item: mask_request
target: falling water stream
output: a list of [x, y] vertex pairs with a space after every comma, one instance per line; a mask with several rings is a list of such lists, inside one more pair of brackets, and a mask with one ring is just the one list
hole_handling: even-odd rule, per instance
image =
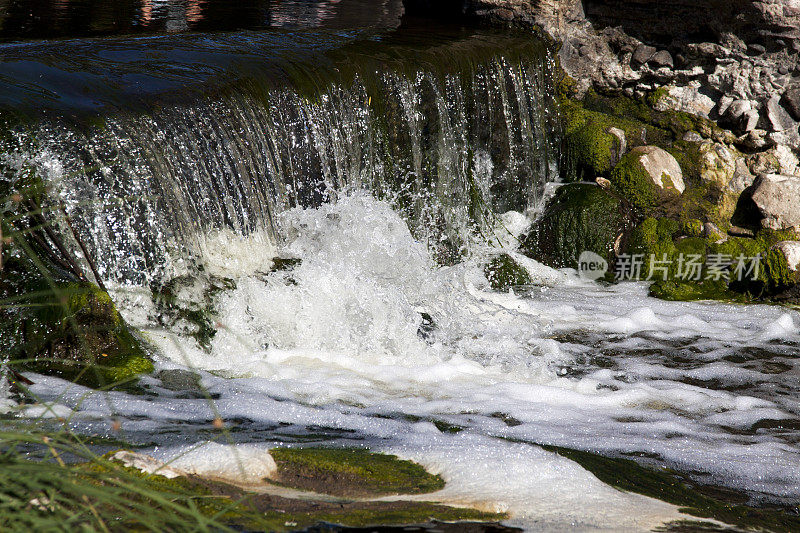
[[[2, 47], [0, 106], [7, 124], [2, 161], [7, 168], [35, 167], [46, 180], [51, 198], [63, 202], [123, 315], [153, 348], [158, 372], [142, 378], [140, 393], [95, 393], [52, 377], [34, 376], [33, 391], [81, 433], [121, 438], [164, 460], [199, 445], [212, 457], [220, 437], [210, 422], [222, 416], [235, 444], [267, 448], [286, 443], [362, 444], [418, 461], [449, 481], [438, 500], [510, 513], [509, 524], [542, 531], [647, 530], [684, 516], [668, 503], [613, 489], [573, 462], [540, 446], [552, 445], [669, 467], [697, 483], [730, 489], [752, 504], [789, 505], [800, 499], [799, 315], [782, 307], [663, 302], [648, 297], [645, 284], [602, 285], [582, 280], [571, 270], [556, 271], [516, 253], [516, 242], [559, 177], [560, 134], [553, 82], [554, 62], [546, 46], [530, 37], [453, 28], [433, 36], [414, 28], [388, 32], [337, 30], [322, 28], [11, 43]], [[482, 270], [487, 258], [501, 250], [512, 254], [530, 271], [535, 284], [517, 293], [492, 292]], [[199, 374], [203, 391], [176, 388], [167, 377], [187, 368]], [[41, 407], [28, 407], [25, 416], [42, 414]]]

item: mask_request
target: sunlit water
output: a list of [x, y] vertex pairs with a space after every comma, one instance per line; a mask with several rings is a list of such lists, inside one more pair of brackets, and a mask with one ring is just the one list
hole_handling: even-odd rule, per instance
[[[419, 461], [451, 482], [438, 499], [511, 512], [512, 523], [540, 530], [621, 529], [645, 530], [679, 515], [670, 505], [610, 489], [576, 464], [534, 445], [550, 444], [616, 455], [646, 456], [651, 463], [667, 465], [705, 482], [745, 491], [758, 498], [796, 500], [800, 495], [796, 350], [800, 344], [799, 315], [780, 307], [664, 302], [647, 297], [645, 284], [626, 283], [607, 288], [523, 259], [537, 283], [522, 294], [491, 292], [480, 265], [490, 251], [476, 246], [472, 258], [453, 267], [437, 267], [422, 244], [413, 239], [404, 221], [386, 204], [361, 192], [316, 209], [286, 211], [280, 219], [286, 242], [273, 248], [258, 242], [220, 241], [208, 264], [221, 266], [237, 285], [213, 297], [220, 330], [205, 351], [191, 338], [153, 326], [154, 311], [150, 298], [122, 288], [116, 293], [127, 317], [158, 349], [159, 367], [200, 369], [211, 401], [165, 390], [156, 377], [143, 378], [150, 394], [98, 393], [39, 377], [33, 389], [41, 397], [78, 410], [69, 423], [80, 431], [132, 439], [164, 459], [177, 455], [191, 444], [208, 440], [256, 443], [266, 448], [280, 443], [315, 442], [365, 445]], [[293, 270], [269, 273], [268, 252], [302, 259]], [[211, 423], [218, 413], [230, 426], [230, 435], [213, 431]], [[434, 327], [421, 330], [423, 311], [433, 319]], [[111, 418], [121, 421], [121, 433], [110, 431]]]

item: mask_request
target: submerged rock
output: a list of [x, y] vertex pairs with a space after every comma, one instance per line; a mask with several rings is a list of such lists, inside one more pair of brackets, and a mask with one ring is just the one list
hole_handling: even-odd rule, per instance
[[484, 268], [484, 273], [492, 289], [500, 291], [505, 291], [516, 286], [526, 285], [532, 282], [531, 276], [525, 268], [514, 260], [510, 255], [505, 253], [491, 259]]
[[577, 269], [579, 256], [586, 251], [594, 252], [606, 260], [609, 265], [613, 265], [618, 251], [623, 248], [629, 232], [633, 225], [633, 214], [627, 203], [614, 193], [593, 184], [568, 184], [558, 189], [553, 197], [548, 203], [541, 217], [530, 234], [524, 239], [522, 248], [528, 255], [545, 264], [557, 268], [568, 267]]

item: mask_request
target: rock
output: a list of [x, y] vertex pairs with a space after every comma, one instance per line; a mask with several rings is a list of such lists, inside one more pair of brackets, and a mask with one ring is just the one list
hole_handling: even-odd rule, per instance
[[759, 150], [764, 148], [768, 142], [766, 138], [766, 131], [763, 130], [753, 129], [737, 141], [749, 150]]
[[754, 174], [750, 172], [745, 158], [739, 157], [735, 162], [735, 169], [733, 177], [728, 184], [728, 188], [734, 193], [739, 194], [752, 184], [755, 178]]
[[769, 143], [767, 144], [778, 145], [784, 145], [796, 149], [800, 148], [800, 133], [796, 127], [787, 130], [771, 132], [767, 136]]
[[780, 97], [774, 96], [766, 102], [766, 110], [767, 116], [772, 126], [775, 131], [782, 131], [786, 130], [797, 129], [797, 123], [781, 105], [780, 102]]
[[682, 139], [685, 141], [698, 143], [703, 141], [703, 137], [695, 131], [691, 130], [685, 133]]
[[746, 133], [755, 130], [758, 124], [760, 117], [758, 111], [754, 109], [749, 109], [742, 114], [739, 120], [739, 130]]
[[747, 100], [738, 99], [740, 100], [734, 100], [728, 107], [727, 112], [727, 116], [731, 119], [735, 120], [740, 118], [747, 111], [751, 110], [752, 106], [750, 102]]
[[743, 228], [735, 225], [733, 225], [728, 229], [728, 234], [735, 237], [753, 238], [755, 236], [755, 232], [752, 230], [747, 228]]
[[602, 188], [607, 190], [611, 188], [611, 182], [607, 179], [602, 177], [598, 177], [595, 179], [595, 183]]
[[708, 142], [702, 144], [699, 149], [700, 153], [699, 168], [700, 178], [707, 183], [713, 183], [717, 185], [721, 188], [725, 188], [732, 180], [736, 170], [736, 163], [733, 155], [727, 147], [720, 143], [714, 143]]
[[607, 174], [619, 161], [627, 149], [626, 133], [613, 125], [619, 122], [615, 117], [598, 112], [588, 111], [579, 106], [563, 106], [562, 111], [566, 125], [564, 134], [567, 158], [574, 169], [574, 176], [571, 170], [566, 179], [574, 181], [588, 181], [599, 175]]
[[772, 150], [778, 163], [780, 173], [787, 175], [795, 175], [798, 169], [800, 162], [792, 150], [785, 145], [779, 144]]
[[636, 207], [642, 209], [655, 205], [662, 195], [680, 195], [685, 189], [682, 173], [679, 164], [672, 155], [660, 148], [653, 146], [641, 146], [635, 148], [625, 156], [614, 169], [611, 175], [611, 181], [614, 187], [622, 193], [624, 197]]
[[666, 50], [661, 50], [654, 54], [650, 59], [648, 63], [652, 65], [656, 68], [661, 68], [666, 67], [671, 69], [674, 67], [674, 63], [672, 55]]
[[725, 115], [730, 107], [734, 100], [732, 97], [726, 95], [721, 97], [719, 102], [717, 106], [717, 115], [721, 117]]
[[625, 132], [621, 129], [614, 127], [610, 127], [607, 132], [613, 135], [618, 139], [618, 143], [615, 147], [617, 148], [612, 154], [612, 165], [616, 165], [624, 154], [627, 152], [627, 141]]
[[762, 217], [761, 223], [762, 227], [778, 230], [800, 227], [800, 177], [775, 174], [763, 174], [758, 176], [753, 185], [750, 197], [760, 213]]
[[763, 45], [759, 44], [752, 44], [748, 45], [747, 50], [748, 54], [753, 55], [761, 55], [765, 53], [766, 49]]
[[775, 154], [771, 151], [767, 151], [754, 154], [748, 157], [748, 168], [753, 175], [768, 174], [780, 174], [780, 165]]
[[655, 109], [661, 112], [671, 110], [685, 112], [693, 114], [708, 119], [716, 104], [711, 98], [701, 92], [699, 83], [694, 82], [690, 85], [677, 87], [673, 86], [666, 87], [667, 94], [660, 98], [655, 104]]
[[645, 44], [640, 44], [635, 50], [631, 58], [631, 65], [633, 68], [637, 68], [651, 60], [657, 52], [656, 48]]
[[615, 257], [615, 249], [623, 246], [633, 225], [634, 219], [632, 212], [625, 202], [615, 194], [592, 184], [578, 183], [564, 185], [558, 189], [553, 197], [547, 204], [533, 231], [523, 240], [522, 249], [526, 254], [543, 263], [556, 268], [568, 267], [577, 268], [580, 255], [584, 252], [592, 252], [602, 257], [613, 268]]
[[800, 120], [800, 86], [795, 86], [786, 90], [781, 98], [781, 103], [795, 120]]
[[800, 241], [782, 241], [775, 244], [772, 248], [781, 252], [785, 258], [787, 262], [789, 270], [796, 273], [800, 267]]
[[150, 456], [136, 452], [121, 450], [114, 453], [111, 457], [112, 460], [120, 462], [123, 466], [136, 469], [146, 474], [163, 476], [169, 479], [180, 477], [186, 474]]
[[727, 238], [727, 235], [714, 224], [710, 222], [706, 222], [703, 226], [703, 236], [704, 236], [716, 242], [722, 241]]
[[509, 254], [503, 253], [491, 259], [484, 267], [484, 273], [492, 289], [499, 291], [507, 291], [516, 286], [526, 285], [533, 282], [527, 270], [513, 259]]

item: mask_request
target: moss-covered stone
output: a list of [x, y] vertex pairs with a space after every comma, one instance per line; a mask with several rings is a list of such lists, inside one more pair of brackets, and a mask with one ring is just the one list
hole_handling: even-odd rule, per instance
[[798, 273], [791, 271], [783, 254], [771, 248], [779, 241], [797, 238], [792, 231], [777, 232], [761, 231], [753, 238], [730, 237], [722, 242], [716, 242], [711, 238], [697, 236], [696, 224], [679, 222], [669, 219], [647, 218], [631, 232], [629, 252], [631, 256], [638, 255], [641, 259], [640, 275], [633, 278], [655, 281], [650, 289], [651, 295], [662, 299], [675, 300], [711, 299], [733, 301], [748, 301], [755, 298], [762, 298], [777, 294], [795, 285], [800, 279]]
[[[4, 322], [0, 327], [0, 342], [5, 352], [10, 354], [16, 368], [54, 375], [93, 387], [101, 387], [130, 381], [140, 374], [152, 372], [153, 364], [140, 342], [130, 331], [106, 292], [87, 282], [56, 282], [52, 288], [40, 284], [40, 290], [17, 294], [13, 304], [0, 310]], [[4, 276], [6, 283], [3, 297], [14, 298], [9, 291], [7, 270]]]
[[515, 261], [510, 255], [504, 253], [493, 258], [484, 266], [484, 273], [492, 289], [500, 291], [505, 291], [516, 286], [526, 285], [532, 282], [530, 275], [526, 269]]
[[622, 140], [611, 132], [615, 128], [624, 133], [626, 147], [641, 145], [646, 129], [644, 124], [599, 112], [585, 109], [580, 103], [568, 100], [562, 100], [561, 109], [564, 137], [564, 153], [565, 181], [592, 181], [598, 176], [607, 176], [623, 154]]
[[444, 487], [444, 482], [440, 476], [430, 474], [421, 466], [410, 461], [401, 460], [392, 455], [372, 453], [365, 449], [351, 448], [280, 448], [270, 451], [278, 467], [279, 481], [287, 486], [340, 496], [377, 496], [395, 494], [420, 494], [436, 491]]
[[585, 251], [591, 251], [606, 259], [609, 265], [614, 265], [617, 249], [624, 249], [628, 233], [633, 226], [633, 217], [628, 205], [615, 194], [592, 184], [567, 184], [558, 189], [553, 197], [549, 202], [534, 229], [523, 241], [521, 249], [533, 258], [550, 266], [558, 268], [566, 267], [577, 268], [579, 255]]
[[627, 153], [620, 161], [611, 173], [610, 181], [616, 190], [639, 211], [646, 212], [658, 203], [659, 195], [658, 188], [653, 182], [648, 173], [640, 161], [640, 154]]

